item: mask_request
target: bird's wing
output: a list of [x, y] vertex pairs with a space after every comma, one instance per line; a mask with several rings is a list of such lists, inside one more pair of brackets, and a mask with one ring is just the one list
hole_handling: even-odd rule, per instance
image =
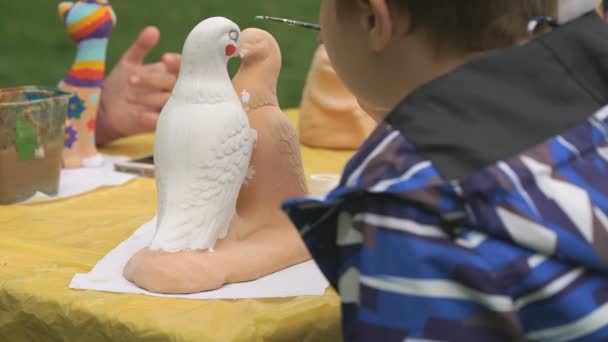
[[301, 189], [307, 189], [307, 183], [305, 178], [301, 153], [301, 147], [295, 129], [291, 124], [285, 115], [281, 111], [280, 115], [284, 115], [277, 121], [276, 127], [272, 130], [271, 135], [274, 140], [278, 142], [278, 151], [281, 158], [286, 158], [288, 162], [290, 171], [291, 169], [294, 176], [297, 177], [297, 182]]
[[156, 180], [158, 199], [158, 211], [157, 215], [158, 219], [157, 225], [160, 225], [164, 217], [164, 210], [167, 206], [166, 200], [167, 196], [160, 196], [161, 193], [167, 193], [167, 184], [166, 173], [169, 161], [167, 160], [169, 155], [168, 151], [171, 147], [169, 143], [170, 137], [170, 123], [173, 112], [178, 111], [177, 115], [183, 115], [177, 106], [175, 106], [171, 97], [161, 112], [157, 124], [154, 151], [155, 179]]
[[213, 160], [200, 161], [197, 181], [190, 188], [191, 205], [205, 212], [200, 219], [200, 224], [206, 227], [195, 240], [202, 241], [210, 241], [214, 243], [216, 239], [225, 237], [229, 223], [235, 213], [237, 197], [242, 184], [246, 176], [252, 152], [253, 142], [249, 126], [244, 113], [224, 128], [218, 143], [215, 147]]
[[183, 200], [178, 203], [170, 203], [179, 206], [177, 211], [168, 215], [167, 228], [173, 231], [169, 240], [178, 241], [188, 241], [186, 249], [207, 249], [212, 247], [217, 239], [225, 237], [230, 221], [235, 213], [237, 196], [246, 175], [251, 156], [253, 145], [253, 137], [245, 114], [239, 115], [231, 114], [227, 115], [217, 112], [217, 120], [210, 128], [217, 139], [209, 146], [193, 146], [190, 155], [197, 156], [197, 150], [208, 148], [210, 153], [201, 153], [209, 158], [192, 158], [189, 183], [184, 190], [184, 196], [180, 196]]

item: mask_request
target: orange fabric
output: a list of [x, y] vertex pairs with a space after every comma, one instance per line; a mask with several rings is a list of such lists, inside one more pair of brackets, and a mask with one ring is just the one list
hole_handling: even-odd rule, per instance
[[360, 146], [376, 126], [372, 118], [363, 111], [355, 98], [347, 89], [335, 72], [324, 48], [321, 44], [314, 56], [301, 103], [300, 130], [301, 142], [306, 145], [314, 147], [337, 149], [355, 149]]

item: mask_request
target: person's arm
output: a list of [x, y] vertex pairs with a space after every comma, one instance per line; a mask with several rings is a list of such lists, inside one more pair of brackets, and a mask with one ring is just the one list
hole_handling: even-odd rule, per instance
[[[398, 199], [389, 195], [368, 195], [365, 199], [358, 201], [355, 212], [343, 212], [336, 228], [335, 254], [340, 256], [336, 284], [343, 303], [343, 323], [345, 340], [393, 340], [403, 341], [407, 339], [464, 341], [473, 340], [511, 341], [519, 340], [523, 334], [509, 290], [525, 275], [527, 264], [519, 264], [514, 256], [519, 250], [488, 237], [463, 230], [456, 239], [446, 232], [453, 230], [445, 226], [436, 214], [411, 201]], [[320, 234], [325, 227], [318, 226], [311, 234]], [[314, 257], [315, 248], [310, 246]]]

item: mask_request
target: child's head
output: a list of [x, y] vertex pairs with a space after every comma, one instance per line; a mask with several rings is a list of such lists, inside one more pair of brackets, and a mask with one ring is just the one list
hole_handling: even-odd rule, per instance
[[551, 16], [556, 13], [556, 0], [322, 0], [321, 13], [322, 38], [336, 71], [362, 103], [370, 108], [392, 108], [406, 95], [421, 85], [449, 71], [485, 51], [507, 47], [526, 39], [528, 22], [536, 16]]

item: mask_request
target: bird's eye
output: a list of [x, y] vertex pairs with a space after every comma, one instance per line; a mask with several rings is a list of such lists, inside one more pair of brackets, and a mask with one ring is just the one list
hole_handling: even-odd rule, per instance
[[230, 32], [229, 35], [230, 38], [235, 41], [238, 39], [238, 32], [234, 30]]

